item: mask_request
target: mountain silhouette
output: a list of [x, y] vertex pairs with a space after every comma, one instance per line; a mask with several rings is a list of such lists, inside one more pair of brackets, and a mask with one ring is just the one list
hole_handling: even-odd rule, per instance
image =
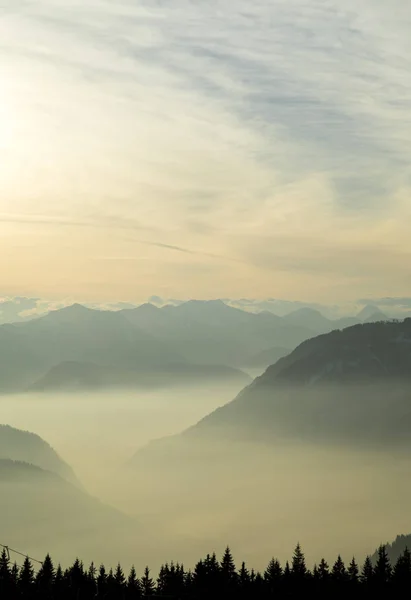
[[157, 462], [165, 452], [168, 457], [186, 454], [194, 455], [197, 442], [201, 441], [202, 453], [207, 445], [216, 448], [218, 442], [254, 441], [275, 444], [283, 439], [308, 440], [315, 442], [345, 443], [366, 445], [397, 444], [409, 444], [409, 432], [411, 425], [411, 318], [403, 322], [377, 323], [360, 325], [322, 335], [304, 342], [286, 357], [281, 358], [248, 386], [231, 402], [217, 409], [181, 434], [151, 443], [136, 454], [135, 460], [149, 460], [151, 455]]
[[28, 391], [40, 392], [73, 391], [118, 388], [149, 388], [168, 387], [172, 385], [189, 385], [222, 381], [237, 382], [244, 385], [250, 382], [251, 378], [243, 372], [237, 369], [220, 365], [208, 365], [172, 364], [166, 366], [126, 369], [121, 367], [97, 365], [92, 363], [81, 363], [73, 361], [67, 361], [54, 366], [42, 377], [29, 387]]
[[72, 469], [56, 452], [52, 447], [39, 436], [33, 433], [14, 428], [8, 425], [0, 425], [0, 459], [9, 459], [13, 461], [20, 461], [28, 463], [56, 474], [78, 487], [81, 487]]

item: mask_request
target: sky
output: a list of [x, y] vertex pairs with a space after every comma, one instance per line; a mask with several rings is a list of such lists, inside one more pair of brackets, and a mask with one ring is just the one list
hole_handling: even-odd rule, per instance
[[329, 303], [364, 298], [409, 298], [411, 287], [411, 11], [409, 0], [262, 0], [133, 1], [119, 0], [2, 0], [0, 14], [0, 296], [86, 300], [98, 302], [134, 302], [154, 294], [169, 298], [270, 297]]

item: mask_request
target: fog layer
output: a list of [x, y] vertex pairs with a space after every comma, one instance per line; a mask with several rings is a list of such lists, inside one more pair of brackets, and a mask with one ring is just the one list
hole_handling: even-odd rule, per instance
[[[182, 560], [189, 566], [203, 553], [215, 550], [221, 553], [226, 544], [256, 567], [262, 568], [273, 554], [286, 561], [297, 541], [302, 542], [309, 561], [319, 560], [323, 554], [330, 560], [340, 552], [348, 559], [353, 551], [360, 557], [372, 552], [380, 542], [393, 539], [397, 533], [409, 531], [409, 501], [411, 486], [408, 476], [411, 461], [404, 450], [311, 440], [303, 442], [292, 436], [277, 439], [275, 444], [226, 440], [221, 436], [197, 440], [177, 437], [144, 446], [151, 440], [179, 433], [214, 409], [232, 399], [239, 389], [211, 386], [203, 390], [185, 388], [171, 393], [163, 392], [43, 396], [39, 395], [3, 396], [0, 400], [2, 422], [36, 432], [49, 442], [74, 469], [86, 490], [109, 506], [96, 510], [93, 500], [66, 500], [75, 494], [50, 493], [37, 482], [33, 503], [25, 506], [25, 529], [16, 531], [11, 522], [23, 508], [9, 509], [8, 544], [39, 554], [51, 551], [63, 562], [81, 553], [85, 560], [135, 562], [141, 569], [148, 560], [155, 568], [160, 562], [172, 559]], [[73, 502], [79, 512], [75, 533], [60, 528], [58, 513], [74, 519]], [[49, 502], [54, 516], [49, 522], [39, 522], [39, 505], [49, 514]], [[140, 448], [140, 460], [131, 459]], [[167, 450], [167, 444], [174, 444], [173, 454]], [[124, 520], [110, 506], [124, 513]], [[102, 544], [103, 537], [110, 538], [110, 544]], [[3, 494], [10, 506], [12, 497]]]

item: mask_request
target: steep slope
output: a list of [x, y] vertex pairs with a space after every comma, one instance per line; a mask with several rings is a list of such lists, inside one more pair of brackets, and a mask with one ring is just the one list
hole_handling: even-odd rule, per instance
[[236, 434], [242, 431], [241, 435], [295, 435], [312, 437], [374, 439], [389, 437], [404, 441], [408, 436], [408, 428], [411, 424], [411, 318], [401, 323], [379, 323], [355, 326], [342, 331], [337, 331], [306, 341], [289, 355], [270, 367], [238, 396], [233, 402], [219, 409], [204, 419], [191, 430], [190, 434], [200, 433], [204, 434], [226, 429]]
[[71, 391], [116, 388], [154, 388], [173, 385], [184, 385], [203, 384], [211, 380], [215, 382], [222, 381], [234, 381], [244, 385], [251, 382], [251, 378], [240, 370], [225, 366], [178, 364], [164, 366], [139, 368], [132, 370], [119, 367], [102, 366], [91, 363], [80, 363], [72, 361], [61, 363], [54, 367], [30, 387], [29, 391], [40, 392]]
[[380, 323], [354, 326], [343, 331], [335, 331], [304, 342], [291, 353], [270, 367], [230, 403], [216, 410], [178, 436], [153, 443], [141, 452], [141, 456], [161, 456], [165, 452], [170, 458], [172, 451], [191, 452], [190, 445], [200, 440], [202, 453], [209, 440], [216, 449], [217, 442], [238, 441], [276, 442], [281, 439], [290, 439], [365, 444], [409, 444], [409, 431], [411, 427], [411, 318], [401, 323]]
[[8, 425], [0, 425], [0, 459], [9, 459], [13, 461], [22, 461], [41, 468], [56, 474], [79, 487], [80, 485], [74, 474], [70, 466], [65, 462], [60, 457], [51, 446], [36, 434], [14, 428]]

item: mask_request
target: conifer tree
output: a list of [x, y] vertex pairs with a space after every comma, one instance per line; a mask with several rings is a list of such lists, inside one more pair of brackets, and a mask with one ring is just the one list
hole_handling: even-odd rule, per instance
[[319, 564], [318, 569], [318, 579], [323, 583], [328, 582], [328, 581], [330, 577], [329, 566], [327, 562], [326, 562], [324, 558], [322, 558]]
[[24, 598], [28, 599], [32, 598], [34, 591], [33, 592], [34, 582], [34, 570], [30, 558], [26, 557], [21, 568], [19, 578], [19, 589]]
[[254, 586], [253, 584], [254, 593], [256, 597], [261, 597], [262, 594], [264, 589], [264, 579], [261, 573], [257, 572], [255, 575]]
[[85, 587], [90, 597], [95, 597], [97, 590], [97, 570], [93, 561], [89, 567], [86, 574], [84, 575], [85, 583]]
[[156, 588], [157, 592], [159, 595], [166, 594], [168, 580], [168, 576], [169, 568], [167, 562], [165, 565], [161, 565], [159, 573], [157, 580], [157, 584]]
[[393, 570], [392, 581], [396, 589], [405, 589], [409, 587], [411, 583], [411, 554], [406, 546], [404, 551], [398, 558]]
[[106, 595], [108, 590], [107, 579], [107, 574], [104, 565], [100, 565], [99, 572], [97, 578], [97, 588], [98, 598], [104, 598]]
[[292, 561], [291, 572], [294, 579], [303, 580], [307, 574], [307, 569], [305, 561], [305, 557], [300, 545], [300, 543], [298, 543], [294, 551]]
[[125, 576], [121, 566], [119, 562], [118, 564], [115, 571], [114, 578], [115, 581], [118, 588], [118, 589], [122, 589], [124, 587], [125, 583]]
[[242, 564], [238, 575], [238, 579], [240, 588], [243, 595], [248, 595], [250, 588], [251, 582], [251, 578], [250, 573], [246, 566], [245, 562], [242, 562]]
[[193, 573], [189, 569], [185, 575], [184, 585], [186, 592], [187, 596], [190, 597], [194, 588], [194, 578]]
[[221, 561], [221, 572], [223, 584], [226, 586], [234, 586], [237, 581], [237, 575], [236, 568], [232, 554], [230, 548], [227, 546]]
[[353, 584], [358, 584], [359, 580], [359, 569], [355, 559], [355, 557], [353, 557], [350, 563], [348, 570], [348, 577], [349, 581]]
[[144, 571], [143, 577], [141, 579], [141, 583], [143, 595], [143, 597], [145, 596], [149, 597], [154, 595], [155, 591], [155, 585], [153, 580], [150, 575], [150, 571], [148, 567], [149, 566], [147, 566]]
[[53, 591], [54, 598], [64, 598], [65, 594], [66, 586], [66, 582], [61, 565], [58, 564], [54, 578]]
[[141, 586], [134, 565], [132, 565], [129, 575], [127, 579], [127, 589], [126, 598], [129, 600], [137, 600], [141, 598], [142, 594]]
[[362, 583], [366, 584], [367, 585], [371, 584], [373, 577], [373, 567], [372, 562], [370, 556], [367, 556], [362, 567], [361, 578]]
[[288, 561], [287, 560], [285, 566], [284, 570], [283, 575], [284, 582], [288, 584], [289, 581], [291, 577], [291, 569]]
[[6, 598], [10, 594], [11, 586], [11, 578], [10, 563], [9, 554], [4, 547], [0, 556], [0, 598]]
[[55, 574], [54, 566], [51, 558], [48, 553], [37, 574], [35, 582], [38, 595], [44, 600], [48, 599], [53, 597], [53, 586], [54, 582]]
[[280, 563], [277, 559], [272, 558], [269, 563], [264, 573], [264, 578], [266, 587], [269, 591], [269, 593], [273, 595], [280, 587], [283, 573]]
[[391, 578], [392, 570], [385, 545], [381, 545], [378, 550], [378, 558], [374, 570], [374, 579], [377, 585], [383, 585], [389, 582]]
[[342, 559], [340, 555], [338, 555], [337, 559], [333, 566], [332, 571], [332, 576], [333, 582], [339, 584], [344, 583], [347, 579], [347, 573], [344, 562], [343, 563]]

